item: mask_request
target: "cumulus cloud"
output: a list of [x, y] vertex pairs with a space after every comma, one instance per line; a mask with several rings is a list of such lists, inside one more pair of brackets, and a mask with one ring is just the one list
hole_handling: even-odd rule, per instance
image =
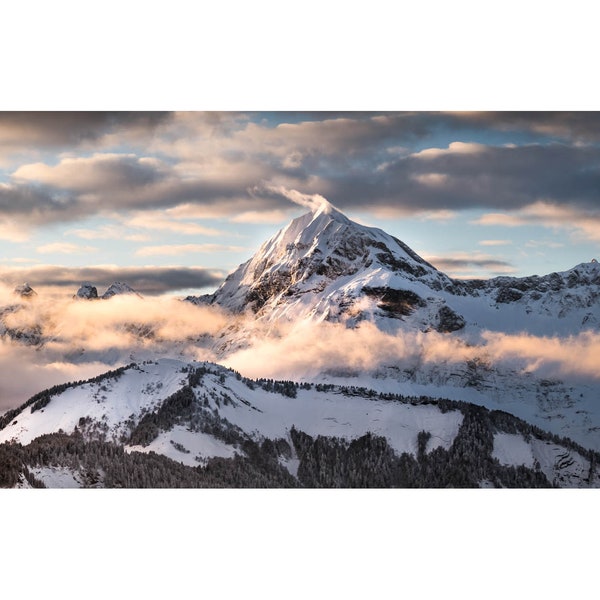
[[19, 167], [13, 174], [13, 178], [17, 180], [34, 181], [50, 186], [67, 189], [77, 192], [119, 191], [125, 189], [142, 187], [154, 183], [163, 177], [162, 170], [162, 165], [157, 159], [136, 156], [131, 154], [95, 154], [90, 157], [69, 157], [62, 160], [56, 165], [52, 166], [42, 163], [26, 164]]

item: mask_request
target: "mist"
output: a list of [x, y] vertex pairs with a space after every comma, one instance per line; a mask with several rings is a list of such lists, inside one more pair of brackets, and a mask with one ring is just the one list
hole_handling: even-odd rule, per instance
[[133, 295], [116, 296], [108, 300], [77, 300], [69, 297], [48, 295], [27, 300], [18, 299], [8, 288], [0, 287], [0, 411], [17, 406], [39, 391], [55, 384], [88, 378], [127, 363], [164, 357], [217, 362], [234, 369], [246, 376], [296, 380], [316, 378], [325, 373], [347, 374], [373, 372], [391, 367], [407, 371], [417, 371], [445, 365], [448, 370], [463, 366], [469, 361], [478, 360], [492, 367], [512, 373], [531, 373], [537, 377], [595, 381], [599, 380], [600, 333], [588, 331], [565, 338], [518, 334], [512, 335], [483, 331], [479, 343], [467, 342], [458, 335], [416, 332], [385, 333], [368, 321], [353, 329], [334, 323], [276, 324], [228, 313], [215, 306], [198, 306], [170, 297], [141, 298]]
[[116, 296], [108, 300], [84, 300], [55, 295], [49, 295], [26, 300], [19, 299], [8, 289], [0, 288], [0, 333], [5, 334], [0, 336], [0, 411], [19, 405], [32, 395], [52, 385], [92, 377], [116, 366], [159, 356], [176, 356], [186, 359], [214, 359], [208, 347], [213, 336], [228, 322], [224, 313], [215, 307], [198, 307], [171, 297], [142, 298], [132, 295]]

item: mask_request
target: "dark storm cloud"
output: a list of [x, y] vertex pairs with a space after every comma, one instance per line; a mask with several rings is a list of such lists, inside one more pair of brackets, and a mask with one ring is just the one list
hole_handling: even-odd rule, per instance
[[190, 267], [79, 267], [44, 266], [20, 269], [0, 270], [0, 280], [10, 286], [15, 286], [26, 281], [34, 288], [38, 287], [53, 286], [68, 288], [69, 293], [75, 293], [82, 283], [88, 281], [97, 287], [100, 294], [115, 281], [124, 281], [139, 292], [146, 295], [154, 295], [181, 290], [215, 287], [223, 281], [225, 275], [217, 271], [202, 268]]
[[78, 112], [13, 112], [0, 112], [0, 149], [4, 147], [24, 147], [34, 143], [36, 148], [49, 147], [77, 146], [83, 142], [93, 141], [110, 132], [135, 128], [152, 129], [167, 119], [170, 114], [165, 112]]

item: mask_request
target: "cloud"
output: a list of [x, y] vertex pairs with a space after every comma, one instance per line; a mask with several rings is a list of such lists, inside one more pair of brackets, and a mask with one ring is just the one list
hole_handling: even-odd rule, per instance
[[164, 256], [187, 255], [197, 253], [232, 252], [243, 252], [245, 248], [238, 246], [231, 246], [215, 244], [184, 244], [180, 245], [163, 245], [142, 247], [134, 253], [138, 256], [153, 256], [160, 255]]
[[555, 376], [600, 380], [597, 358], [600, 351], [600, 333], [588, 332], [564, 338], [528, 335], [524, 334], [510, 335], [485, 331], [479, 344], [467, 343], [459, 338], [434, 332], [424, 333], [420, 332], [393, 334], [383, 332], [371, 323], [362, 323], [358, 329], [348, 329], [343, 325], [324, 322], [274, 327], [267, 336], [255, 323], [251, 346], [235, 351], [221, 359], [222, 363], [251, 377], [269, 377], [285, 379], [313, 378], [324, 372], [334, 373], [376, 371], [391, 366], [397, 371], [414, 369], [424, 375], [433, 368], [442, 384], [457, 385], [452, 379], [460, 365], [465, 366], [466, 361], [479, 359], [497, 370], [496, 376], [514, 378], [514, 373], [528, 371], [539, 377]]
[[600, 370], [598, 366], [598, 357], [600, 353], [600, 334], [596, 332], [587, 331], [574, 335], [561, 338], [557, 337], [535, 336], [526, 334], [516, 335], [508, 335], [491, 332], [486, 332], [482, 335], [486, 343], [485, 347], [491, 358], [497, 361], [508, 361], [520, 363], [524, 369], [536, 372], [542, 376], [569, 376], [578, 375], [600, 380]]
[[92, 253], [97, 251], [98, 249], [94, 247], [77, 245], [75, 244], [63, 242], [55, 242], [36, 247], [36, 252], [43, 254], [58, 253], [66, 254], [87, 253]]
[[497, 257], [487, 254], [475, 252], [462, 252], [441, 256], [429, 255], [425, 253], [423, 258], [444, 272], [452, 276], [463, 275], [467, 272], [470, 272], [473, 268], [482, 269], [498, 274], [506, 274], [515, 272], [516, 270], [512, 264]]
[[[195, 212], [199, 218], [227, 217], [240, 222], [260, 222], [260, 214], [270, 214], [270, 222], [288, 212], [290, 200], [312, 209], [324, 197], [343, 210], [364, 208], [367, 201], [371, 210], [388, 215], [418, 214], [433, 219], [449, 218], [460, 210], [483, 209], [497, 215], [518, 211], [539, 201], [598, 213], [600, 147], [564, 138], [561, 143], [545, 131], [584, 131], [587, 124], [593, 132], [599, 119], [591, 115], [532, 114], [350, 113], [297, 114], [179, 113], [159, 116], [143, 127], [144, 119], [126, 126], [120, 138], [118, 128], [102, 117], [89, 136], [72, 134], [74, 140], [95, 140], [99, 147], [89, 156], [74, 155], [80, 143], [73, 140], [70, 154], [18, 166], [11, 181], [0, 186], [0, 215], [19, 228], [14, 234], [47, 223], [80, 219], [91, 215], [137, 212], [138, 228], [155, 228], [192, 235], [210, 235], [208, 226], [178, 218], [176, 210]], [[528, 143], [491, 146], [472, 141], [474, 133], [493, 131], [529, 131]], [[425, 145], [442, 131], [456, 131], [456, 139], [443, 148]], [[137, 139], [133, 133], [136, 126], [148, 134]], [[73, 117], [73, 132], [84, 127]], [[42, 118], [40, 128], [46, 132], [48, 117]], [[160, 220], [157, 211], [174, 211]], [[141, 213], [155, 212], [145, 223]]]
[[65, 235], [72, 235], [82, 239], [95, 240], [117, 239], [122, 240], [140, 242], [145, 242], [150, 239], [148, 235], [140, 234], [131, 234], [129, 227], [114, 225], [105, 225], [92, 229], [88, 229], [82, 228], [69, 230], [65, 232]]
[[88, 111], [22, 112], [15, 111], [11, 112], [0, 112], [0, 158], [4, 157], [4, 162], [14, 155], [30, 155], [45, 149], [77, 148], [91, 143], [98, 144], [104, 136], [113, 134], [120, 137], [137, 136], [143, 133], [150, 135], [161, 124], [169, 120], [171, 114], [163, 112], [102, 112]]
[[0, 337], [0, 413], [11, 408], [17, 407], [33, 395], [46, 388], [69, 381], [75, 381], [90, 378], [105, 372], [110, 368], [105, 362], [94, 361], [75, 364], [65, 361], [46, 360], [40, 353], [38, 349], [17, 344], [8, 339]]
[[329, 207], [330, 204], [326, 198], [319, 194], [305, 194], [294, 189], [288, 189], [284, 186], [276, 186], [267, 185], [263, 186], [255, 187], [254, 191], [259, 193], [263, 192], [276, 197], [279, 196], [288, 200], [296, 204], [312, 211], [316, 211], [322, 207]]
[[122, 217], [124, 224], [130, 227], [160, 231], [167, 231], [184, 235], [196, 235], [219, 236], [226, 235], [223, 231], [201, 225], [197, 223], [185, 221], [185, 217], [170, 209], [163, 211], [157, 211], [135, 212]]
[[510, 214], [500, 213], [488, 213], [470, 222], [475, 225], [516, 227], [523, 226], [541, 225], [558, 230], [566, 230], [576, 238], [594, 241], [600, 241], [600, 209], [594, 207], [586, 208], [570, 205], [561, 205], [544, 201], [538, 201]]
[[439, 209], [441, 210], [436, 210], [427, 212], [423, 214], [421, 218], [426, 220], [439, 221], [449, 221], [454, 219], [457, 217], [457, 213], [458, 212], [444, 209]]
[[596, 111], [592, 112], [584, 111], [505, 111], [499, 112], [489, 111], [487, 112], [468, 112], [446, 113], [445, 117], [449, 119], [448, 124], [471, 126], [475, 128], [490, 129], [518, 132], [528, 132], [552, 138], [560, 138], [566, 140], [582, 141], [591, 142], [600, 140], [600, 114]]
[[196, 267], [120, 267], [112, 266], [69, 267], [41, 265], [26, 268], [18, 267], [0, 267], [0, 280], [13, 287], [27, 280], [34, 289], [45, 287], [66, 288], [72, 296], [84, 281], [89, 281], [99, 288], [108, 286], [116, 281], [124, 281], [143, 295], [156, 295], [183, 290], [194, 289], [214, 288], [223, 281], [225, 274], [219, 271]]
[[245, 211], [230, 218], [231, 222], [238, 223], [263, 224], [279, 224], [284, 222], [290, 218], [288, 213], [286, 211], [279, 209], [271, 210], [259, 211], [255, 210], [251, 211]]
[[111, 192], [147, 186], [164, 178], [163, 167], [158, 160], [144, 157], [140, 158], [130, 154], [95, 154], [90, 157], [83, 157], [65, 158], [53, 167], [43, 163], [26, 164], [19, 167], [13, 174], [14, 180], [35, 181], [45, 185], [81, 193]]
[[[69, 297], [39, 295], [21, 309], [3, 314], [1, 329], [8, 328], [15, 331], [35, 331], [44, 342], [34, 347], [25, 345], [6, 336], [0, 336], [0, 409], [12, 408], [48, 386], [67, 381], [87, 378], [104, 372], [114, 366], [158, 356], [177, 356], [191, 358], [213, 357], [203, 344], [226, 324], [226, 317], [217, 307], [200, 307], [171, 298], [141, 298], [134, 296], [117, 296], [107, 301], [74, 300]], [[3, 304], [16, 302], [9, 288], [1, 287], [0, 298]]]
[[505, 246], [510, 245], [512, 244], [512, 240], [482, 240], [478, 242], [478, 244], [484, 246]]

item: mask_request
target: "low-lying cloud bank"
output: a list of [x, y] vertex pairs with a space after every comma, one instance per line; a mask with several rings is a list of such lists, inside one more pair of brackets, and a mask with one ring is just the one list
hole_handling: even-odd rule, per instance
[[[456, 336], [433, 332], [385, 333], [369, 322], [355, 329], [332, 323], [279, 325], [261, 323], [228, 314], [213, 306], [197, 306], [174, 299], [118, 296], [106, 301], [39, 298], [23, 302], [6, 289], [1, 289], [0, 297], [0, 411], [16, 406], [38, 391], [58, 383], [87, 378], [128, 362], [167, 356], [220, 362], [248, 376], [290, 379], [312, 378], [323, 372], [364, 372], [392, 368], [415, 372], [437, 369], [449, 372], [464, 369], [468, 361], [475, 361], [486, 369], [496, 367], [506, 373], [530, 373], [537, 377], [599, 382], [600, 332], [587, 331], [568, 337], [542, 337], [525, 334], [512, 335], [483, 331], [480, 344], [467, 343]], [[245, 339], [245, 346], [228, 345], [227, 341]]]
[[108, 300], [77, 300], [60, 296], [37, 297], [31, 300], [21, 300], [4, 287], [0, 292], [0, 411], [19, 404], [35, 393], [51, 385], [67, 381], [83, 379], [129, 362], [163, 355], [168, 356], [202, 357], [215, 358], [203, 347], [208, 346], [207, 340], [218, 332], [227, 322], [225, 315], [216, 308], [200, 307], [172, 298], [142, 298], [131, 295], [114, 297]]
[[281, 378], [310, 377], [324, 371], [357, 371], [374, 370], [389, 366], [410, 369], [428, 368], [444, 364], [453, 365], [479, 360], [484, 364], [522, 373], [530, 372], [541, 377], [573, 377], [599, 380], [600, 333], [587, 331], [567, 338], [536, 336], [527, 334], [511, 335], [493, 332], [483, 332], [481, 345], [468, 344], [459, 338], [434, 332], [391, 334], [380, 331], [374, 324], [364, 323], [357, 329], [349, 329], [337, 324], [322, 323], [280, 329], [275, 337], [256, 338], [251, 346], [234, 352], [223, 359], [223, 363], [249, 376]]

